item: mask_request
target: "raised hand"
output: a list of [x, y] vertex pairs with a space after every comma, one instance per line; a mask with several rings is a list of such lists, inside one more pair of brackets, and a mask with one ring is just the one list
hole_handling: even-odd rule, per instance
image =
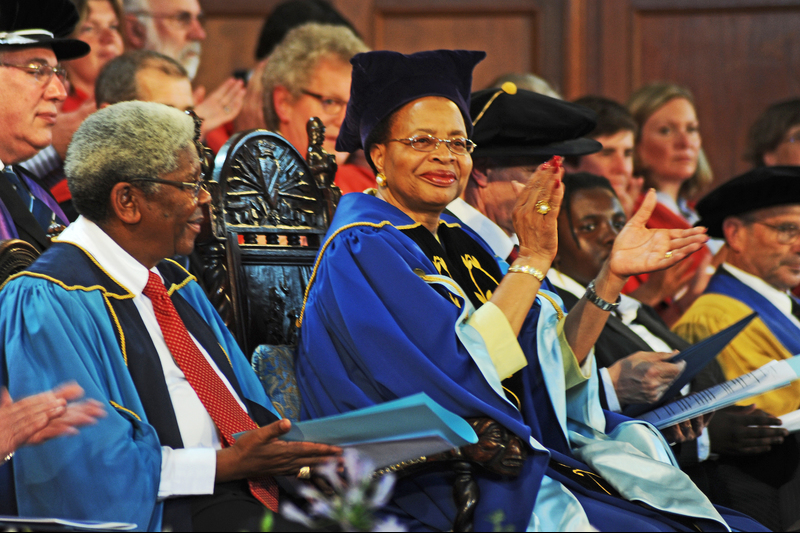
[[674, 229], [648, 229], [646, 225], [656, 205], [656, 192], [651, 189], [647, 194], [639, 210], [628, 222], [616, 238], [609, 260], [610, 273], [621, 278], [633, 275], [662, 270], [670, 267], [701, 248], [708, 240], [706, 228]]
[[203, 119], [202, 130], [203, 135], [214, 129], [235, 119], [241, 110], [246, 92], [244, 84], [241, 80], [232, 77], [211, 93], [203, 97], [204, 91], [196, 91], [195, 110], [198, 116]]
[[[557, 232], [557, 220], [563, 198], [564, 188], [561, 182], [564, 172], [561, 162], [561, 157], [557, 156], [538, 168], [525, 186], [517, 182], [513, 182], [518, 198], [512, 214], [513, 224], [520, 243], [519, 257], [547, 262], [543, 271], [546, 272], [556, 255], [558, 243]], [[538, 268], [543, 268], [537, 264], [533, 264]]]
[[329, 445], [306, 442], [289, 442], [277, 438], [291, 430], [291, 421], [284, 419], [258, 429], [245, 433], [232, 446], [217, 451], [217, 483], [267, 475], [275, 476], [288, 475], [297, 475], [301, 468], [308, 466], [314, 466], [341, 455], [341, 448]]

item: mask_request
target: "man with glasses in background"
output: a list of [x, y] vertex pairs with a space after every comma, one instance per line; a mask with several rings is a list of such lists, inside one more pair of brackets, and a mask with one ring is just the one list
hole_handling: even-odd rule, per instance
[[0, 4], [0, 239], [19, 238], [25, 240], [41, 251], [49, 246], [48, 232], [56, 232], [68, 223], [67, 218], [49, 193], [18, 165], [32, 157], [52, 143], [52, 129], [58, 119], [58, 106], [67, 96], [64, 84], [65, 72], [58, 62], [85, 56], [90, 51], [89, 45], [81, 41], [68, 38], [78, 20], [78, 15], [72, 3], [67, 0], [10, 0]]
[[[800, 167], [779, 167], [760, 167], [727, 182], [710, 193], [696, 205], [701, 218], [698, 224], [707, 227], [710, 237], [724, 238], [728, 247], [726, 262], [719, 268], [703, 294], [674, 326], [673, 330], [687, 340], [693, 343], [711, 335], [755, 311], [760, 315], [722, 351], [718, 359], [728, 380], [753, 371], [774, 360], [787, 359], [800, 352], [800, 302], [788, 292], [800, 282]], [[786, 387], [757, 397], [751, 401], [761, 410], [775, 417], [800, 409], [800, 381]], [[753, 447], [769, 446], [770, 442], [754, 443]]]
[[[126, 40], [130, 49], [143, 49], [155, 51], [174, 59], [185, 68], [191, 81], [196, 77], [200, 64], [202, 43], [207, 37], [204, 27], [204, 16], [198, 0], [124, 0]], [[203, 119], [203, 137], [231, 122], [239, 113], [242, 107], [246, 90], [243, 82], [232, 77], [206, 96], [204, 87], [197, 88], [194, 95], [196, 113]]]
[[268, 57], [268, 67], [263, 72], [263, 106], [265, 123], [268, 129], [279, 133], [305, 157], [309, 145], [307, 129], [307, 123], [310, 117], [320, 117], [325, 127], [325, 141], [323, 146], [328, 153], [335, 154], [339, 167], [335, 181], [344, 193], [363, 190], [375, 186], [374, 175], [352, 172], [354, 165], [346, 164], [349, 154], [334, 151], [350, 95], [351, 71], [350, 60], [355, 54], [368, 51], [367, 47], [348, 27], [314, 23], [308, 23], [291, 30]]

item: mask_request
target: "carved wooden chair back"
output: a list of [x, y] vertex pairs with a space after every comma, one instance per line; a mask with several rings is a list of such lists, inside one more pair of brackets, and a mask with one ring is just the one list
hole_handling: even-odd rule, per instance
[[212, 197], [209, 213], [210, 231], [198, 244], [192, 263], [196, 275], [248, 357], [258, 345], [295, 345], [297, 335], [296, 321], [302, 308], [303, 298], [315, 259], [326, 232], [338, 197], [337, 190], [332, 183], [336, 168], [322, 167], [317, 157], [315, 168], [311, 169], [301, 154], [280, 135], [262, 129], [235, 134], [217, 154], [209, 187]]
[[18, 239], [10, 239], [0, 241], [0, 286], [11, 276], [25, 269], [37, 259], [40, 254], [35, 247], [25, 241]]

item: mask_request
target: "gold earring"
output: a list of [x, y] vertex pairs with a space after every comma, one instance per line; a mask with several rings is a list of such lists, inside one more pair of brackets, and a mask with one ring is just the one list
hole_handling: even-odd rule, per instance
[[381, 173], [377, 173], [376, 180], [380, 188], [381, 187], [386, 187], [387, 183], [387, 179], [385, 175]]

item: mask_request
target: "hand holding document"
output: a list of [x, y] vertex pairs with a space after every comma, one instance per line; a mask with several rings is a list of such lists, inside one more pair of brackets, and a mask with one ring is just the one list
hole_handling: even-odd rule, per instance
[[751, 397], [759, 395], [784, 386], [800, 378], [800, 356], [796, 356], [782, 361], [773, 361], [753, 372], [711, 388], [672, 402], [638, 417], [653, 424], [659, 430], [679, 423], [726, 407]]
[[371, 459], [377, 469], [450, 450], [478, 442], [478, 437], [468, 422], [443, 408], [424, 393], [419, 394], [343, 414], [293, 424], [291, 430], [280, 438], [287, 441], [320, 443], [356, 449]]

